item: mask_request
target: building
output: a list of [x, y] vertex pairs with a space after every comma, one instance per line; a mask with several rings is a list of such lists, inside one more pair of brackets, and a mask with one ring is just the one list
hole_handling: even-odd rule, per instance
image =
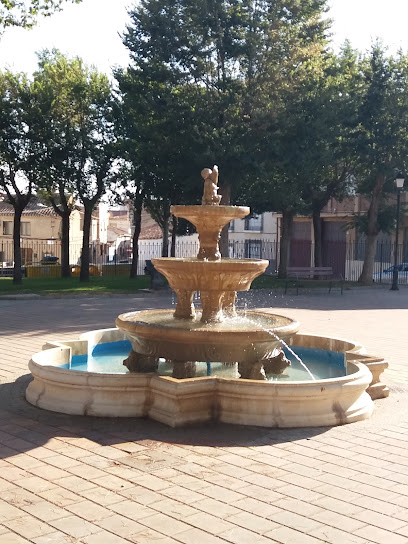
[[[54, 256], [60, 259], [61, 255], [61, 219], [51, 206], [46, 206], [34, 197], [28, 204], [22, 214], [20, 244], [21, 242], [22, 264], [27, 265], [39, 263], [46, 257]], [[14, 263], [13, 250], [14, 207], [3, 198], [0, 202], [0, 267], [12, 267]], [[73, 265], [78, 261], [81, 252], [83, 229], [83, 212], [77, 208], [72, 211], [70, 218], [70, 260]]]

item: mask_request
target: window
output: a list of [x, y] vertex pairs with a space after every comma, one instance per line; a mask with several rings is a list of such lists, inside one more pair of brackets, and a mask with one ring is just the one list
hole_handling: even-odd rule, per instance
[[248, 218], [247, 216], [245, 219], [245, 230], [250, 231], [257, 231], [261, 232], [263, 229], [263, 219], [262, 215], [256, 215], [256, 214]]
[[245, 240], [245, 258], [254, 258], [259, 259], [261, 258], [262, 244], [261, 240]]
[[3, 235], [12, 235], [13, 233], [13, 222], [11, 221], [3, 221]]
[[235, 229], [234, 226], [235, 221], [233, 220], [231, 220], [229, 224], [228, 230], [231, 232], [234, 232]]
[[21, 222], [21, 235], [24, 236], [30, 236], [31, 234], [31, 224], [28, 222]]

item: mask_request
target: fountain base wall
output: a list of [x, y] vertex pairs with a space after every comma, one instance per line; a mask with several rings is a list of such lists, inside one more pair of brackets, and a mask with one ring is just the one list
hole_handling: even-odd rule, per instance
[[[28, 365], [34, 378], [26, 390], [26, 400], [39, 408], [68, 414], [109, 417], [149, 417], [173, 427], [213, 420], [235, 424], [271, 427], [297, 427], [337, 425], [369, 418], [373, 409], [373, 402], [366, 390], [374, 379], [364, 362], [363, 348], [351, 342], [312, 335], [294, 335], [293, 345], [306, 345], [318, 347], [335, 342], [338, 350], [347, 353], [348, 376], [315, 381], [276, 383], [230, 378], [204, 377], [179, 380], [171, 377], [151, 374], [104, 374], [74, 371], [58, 367], [69, 362], [71, 354], [87, 354], [88, 340], [91, 344], [123, 340], [124, 333], [116, 328], [85, 333], [78, 341], [48, 343], [42, 352], [35, 354]], [[367, 360], [376, 359], [378, 364], [382, 359], [366, 356]]]

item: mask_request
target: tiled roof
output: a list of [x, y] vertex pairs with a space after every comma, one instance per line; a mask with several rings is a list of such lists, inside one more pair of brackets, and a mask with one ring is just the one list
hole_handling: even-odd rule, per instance
[[147, 211], [143, 210], [142, 214], [141, 229], [141, 233], [139, 238], [142, 240], [155, 240], [162, 239], [162, 231], [158, 224], [154, 220]]
[[[24, 216], [57, 216], [54, 210], [51, 206], [46, 206], [36, 201], [32, 202], [29, 202], [22, 214]], [[9, 203], [4, 201], [0, 203], [0, 215], [14, 216], [14, 207]]]

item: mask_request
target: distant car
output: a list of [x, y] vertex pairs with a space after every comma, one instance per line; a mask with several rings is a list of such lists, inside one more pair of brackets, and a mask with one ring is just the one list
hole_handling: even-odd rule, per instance
[[[392, 283], [393, 279], [394, 264], [381, 272], [373, 274], [373, 281], [376, 282], [388, 283]], [[408, 284], [408, 262], [404, 262], [397, 265], [398, 275], [398, 284]]]

